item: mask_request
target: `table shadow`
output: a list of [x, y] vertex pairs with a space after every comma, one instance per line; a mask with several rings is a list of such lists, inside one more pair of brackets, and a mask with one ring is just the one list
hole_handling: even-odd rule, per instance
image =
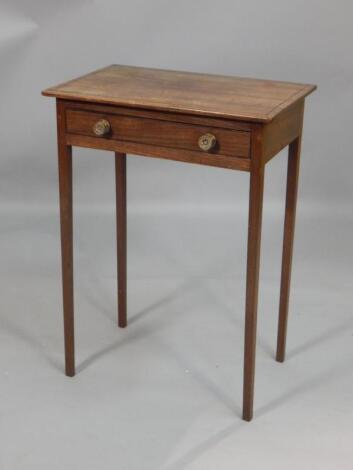
[[326, 342], [333, 339], [341, 333], [345, 331], [353, 326], [353, 318], [349, 318], [333, 328], [326, 331], [310, 339], [304, 343], [293, 348], [287, 352], [286, 356], [286, 360], [289, 360], [293, 358]]
[[34, 335], [24, 329], [22, 325], [18, 325], [11, 321], [9, 317], [3, 317], [0, 321], [0, 327], [2, 331], [6, 331], [10, 335], [18, 339], [23, 343], [31, 347], [31, 349], [37, 351], [52, 367], [61, 372], [64, 372], [64, 366], [49, 355], [48, 355], [46, 350], [35, 337]]

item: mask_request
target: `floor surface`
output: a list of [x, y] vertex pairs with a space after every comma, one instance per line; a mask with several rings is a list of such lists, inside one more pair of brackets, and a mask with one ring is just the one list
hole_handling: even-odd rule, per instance
[[288, 470], [351, 470], [353, 460], [353, 327], [352, 252], [346, 251], [351, 242], [353, 219], [342, 215], [301, 213], [298, 224], [291, 301], [287, 361], [283, 364], [275, 363], [274, 355], [278, 301], [282, 217], [279, 211], [265, 214], [259, 312], [255, 412], [254, 420], [249, 424], [241, 420], [246, 212], [229, 216], [212, 214], [129, 214], [128, 329], [116, 328], [115, 236], [113, 211], [100, 214], [78, 211], [75, 228], [77, 376], [69, 379], [63, 373], [63, 348], [59, 259], [58, 221], [56, 211], [15, 214], [4, 212], [1, 217], [0, 246], [0, 470], [95, 470], [99, 469], [140, 470], [251, 470], [255, 469]]

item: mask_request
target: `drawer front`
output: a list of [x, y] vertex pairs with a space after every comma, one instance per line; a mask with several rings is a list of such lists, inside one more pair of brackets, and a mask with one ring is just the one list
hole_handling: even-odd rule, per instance
[[[221, 128], [196, 125], [141, 117], [68, 109], [66, 115], [66, 127], [68, 133], [97, 137], [101, 139], [110, 139], [162, 147], [195, 151], [206, 154], [244, 158], [249, 158], [250, 150], [250, 132], [225, 129]], [[108, 127], [106, 134], [98, 137], [94, 131], [96, 123], [103, 120], [108, 122], [104, 122]], [[203, 150], [199, 145], [205, 144], [210, 136], [216, 138], [213, 148], [209, 150]], [[207, 135], [207, 139], [200, 142], [200, 137]]]

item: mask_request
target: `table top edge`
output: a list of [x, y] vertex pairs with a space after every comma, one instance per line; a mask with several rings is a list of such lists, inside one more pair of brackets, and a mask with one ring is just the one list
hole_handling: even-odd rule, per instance
[[[241, 121], [263, 123], [269, 123], [286, 108], [303, 99], [317, 89], [317, 85], [292, 82], [279, 82], [279, 83], [296, 85], [300, 87], [296, 93], [266, 113], [256, 111], [251, 113], [234, 113], [219, 112], [212, 110], [189, 108], [186, 106], [181, 107], [171, 105], [145, 104], [137, 100], [125, 99], [120, 100], [116, 98], [88, 96], [75, 92], [65, 91], [61, 88], [78, 80], [118, 66], [116, 63], [111, 65], [95, 70], [87, 74], [45, 89], [41, 93], [43, 96], [56, 98], [62, 100], [67, 100], [88, 103], [113, 105], [145, 110], [171, 112], [196, 116], [219, 118]], [[157, 69], [147, 69], [158, 71], [175, 72], [185, 74], [225, 78], [241, 78], [247, 79], [247, 77], [238, 77], [222, 75], [199, 73]], [[265, 82], [277, 82], [272, 80], [265, 80], [253, 78], [249, 78], [249, 80], [261, 80]], [[142, 69], [140, 67], [128, 65], [128, 68]]]

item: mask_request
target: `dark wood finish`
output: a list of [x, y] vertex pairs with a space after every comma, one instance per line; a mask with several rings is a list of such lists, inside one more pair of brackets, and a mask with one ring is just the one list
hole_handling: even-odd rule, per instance
[[296, 139], [300, 134], [302, 129], [304, 106], [304, 100], [301, 100], [285, 110], [270, 123], [263, 128], [263, 147], [264, 145], [263, 155], [264, 161], [267, 162], [276, 155], [290, 143]]
[[279, 316], [276, 361], [283, 362], [285, 358], [286, 341], [288, 318], [289, 300], [292, 262], [294, 236], [297, 199], [301, 143], [301, 134], [289, 145], [288, 159], [287, 182], [286, 200], [282, 260]]
[[246, 131], [236, 131], [214, 127], [209, 127], [164, 121], [155, 119], [134, 117], [135, 116], [116, 115], [108, 113], [100, 113], [68, 109], [66, 119], [68, 133], [96, 137], [94, 130], [94, 126], [97, 121], [104, 120], [109, 122], [111, 129], [109, 133], [101, 138], [117, 140], [123, 142], [130, 142], [191, 151], [204, 153], [199, 146], [198, 141], [201, 136], [207, 133], [211, 133], [216, 137], [217, 143], [215, 149], [210, 151], [210, 154], [226, 156], [233, 156], [241, 158], [249, 158], [250, 148], [250, 133]]
[[127, 326], [127, 296], [126, 292], [127, 282], [127, 233], [126, 220], [127, 216], [126, 211], [126, 154], [115, 152], [115, 159], [116, 183], [116, 197], [117, 249], [118, 294], [118, 325], [123, 328]]
[[[248, 239], [244, 352], [243, 420], [250, 421], [253, 415], [258, 297], [262, 214], [265, 164], [278, 152], [289, 144], [286, 206], [284, 232], [277, 351], [276, 360], [284, 361], [288, 312], [300, 151], [304, 106], [304, 98], [316, 88], [312, 85], [169, 71], [113, 65], [58, 86], [45, 90], [42, 94], [57, 97], [59, 173], [64, 317], [66, 374], [72, 377], [75, 373], [74, 350], [73, 244], [72, 219], [72, 146], [88, 147], [115, 152], [118, 293], [118, 325], [123, 328], [127, 325], [126, 222], [126, 153], [250, 172]], [[208, 138], [200, 141], [206, 152], [199, 148], [199, 137], [206, 134]], [[215, 135], [218, 144], [213, 147]]]
[[163, 147], [159, 147], [146, 144], [141, 144], [129, 142], [124, 142], [108, 139], [70, 134], [67, 134], [66, 139], [67, 144], [74, 146], [93, 148], [136, 155], [140, 155], [148, 157], [153, 157], [182, 162], [186, 162], [191, 163], [244, 171], [249, 171], [250, 167], [250, 160], [248, 159], [233, 157], [227, 157], [205, 153]]
[[119, 65], [113, 65], [54, 87], [44, 90], [43, 95], [65, 99], [109, 104], [132, 107], [191, 114], [230, 118], [238, 120], [264, 122], [269, 122], [284, 109], [311, 93], [316, 87], [311, 85], [247, 78], [233, 77], [154, 69]]
[[74, 336], [74, 319], [73, 252], [73, 220], [72, 197], [72, 148], [65, 142], [65, 110], [63, 104], [58, 101], [57, 108], [58, 157], [59, 169], [60, 214], [61, 228], [62, 277], [63, 299], [64, 325], [65, 351], [65, 367], [66, 375], [71, 377], [75, 375], [75, 359]]
[[179, 112], [161, 111], [138, 108], [132, 108], [114, 105], [91, 103], [79, 101], [61, 100], [61, 101], [65, 102], [67, 109], [104, 113], [153, 119], [160, 121], [166, 121], [175, 122], [228, 129], [250, 131], [253, 129], [253, 123], [251, 122], [205, 116], [194, 115], [190, 114], [183, 114]]
[[257, 314], [260, 259], [261, 231], [264, 184], [264, 165], [262, 161], [263, 151], [261, 130], [259, 129], [253, 132], [253, 146], [252, 161], [250, 173], [248, 236], [247, 270], [246, 293], [245, 326], [244, 355], [244, 374], [243, 397], [243, 419], [247, 421], [251, 421], [253, 414], [254, 386], [256, 346]]

